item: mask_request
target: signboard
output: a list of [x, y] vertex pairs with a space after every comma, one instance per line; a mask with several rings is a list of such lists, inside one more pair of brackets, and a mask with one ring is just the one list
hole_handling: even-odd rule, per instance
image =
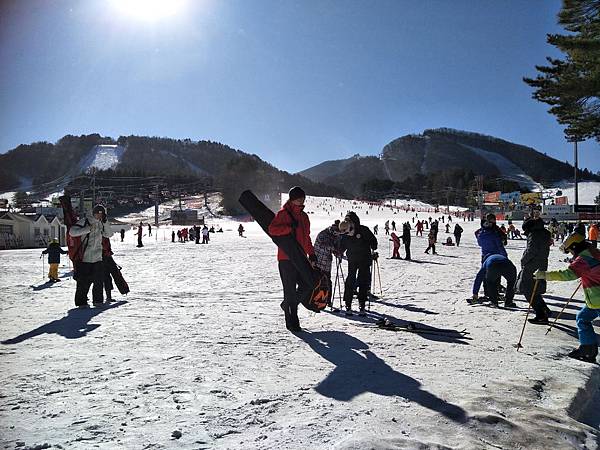
[[556, 205], [567, 205], [568, 203], [568, 197], [566, 196], [563, 196], [559, 197], [555, 197], [554, 201]]
[[575, 212], [586, 213], [600, 213], [600, 205], [575, 205], [574, 208]]
[[501, 192], [499, 191], [495, 191], [497, 192], [491, 192], [485, 193], [484, 199], [484, 203], [498, 203], [500, 199]]
[[542, 201], [542, 194], [539, 192], [532, 192], [534, 193], [529, 193], [521, 194], [521, 202], [526, 205], [539, 205]]
[[518, 190], [514, 192], [506, 193], [501, 193], [500, 196], [500, 201], [506, 204], [513, 203], [519, 203], [521, 199], [521, 194]]
[[542, 214], [553, 215], [558, 215], [571, 214], [572, 212], [571, 205], [544, 205], [542, 208]]

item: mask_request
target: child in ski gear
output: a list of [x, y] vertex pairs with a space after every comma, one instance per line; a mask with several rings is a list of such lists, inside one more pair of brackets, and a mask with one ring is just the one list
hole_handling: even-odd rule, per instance
[[315, 266], [331, 278], [331, 273], [333, 258], [334, 256], [339, 257], [339, 243], [340, 239], [339, 234], [339, 225], [340, 221], [336, 220], [333, 224], [320, 232], [315, 240], [314, 246], [314, 250], [316, 258], [316, 262]]
[[428, 246], [424, 253], [429, 254], [429, 250], [433, 250], [432, 251], [433, 254], [437, 254], [436, 251], [435, 247], [436, 241], [436, 234], [433, 228], [429, 230], [428, 237]]
[[455, 237], [456, 242], [456, 246], [458, 247], [460, 243], [461, 237], [463, 232], [463, 228], [457, 223], [456, 222], [453, 233]]
[[103, 282], [104, 274], [102, 258], [102, 238], [109, 238], [113, 235], [110, 226], [102, 222], [102, 218], [106, 213], [105, 208], [101, 205], [97, 205], [92, 212], [72, 226], [69, 231], [70, 236], [75, 237], [81, 237], [81, 250], [82, 256], [81, 261], [74, 261], [74, 277], [77, 283], [75, 295], [75, 306], [83, 308], [88, 307], [87, 300], [87, 296], [91, 285], [93, 284], [92, 294], [94, 306], [103, 304]]
[[400, 245], [400, 239], [396, 234], [395, 232], [392, 232], [390, 241], [394, 242], [393, 243], [393, 248], [392, 259], [400, 259], [399, 251]]
[[490, 212], [481, 223], [481, 228], [476, 231], [475, 234], [478, 244], [481, 248], [482, 256], [482, 264], [488, 256], [495, 254], [499, 254], [507, 257], [507, 255], [503, 242], [502, 232], [496, 224], [496, 218], [494, 214]]
[[[543, 220], [539, 216], [537, 212], [531, 217], [526, 219], [522, 226], [526, 236], [527, 242], [527, 246], [521, 259], [521, 270], [519, 274], [517, 283], [516, 290], [525, 296], [527, 301], [531, 301], [533, 292], [534, 282], [534, 272], [537, 270], [547, 270], [551, 239], [550, 232], [545, 228]], [[540, 281], [537, 286], [536, 292], [533, 298], [532, 306], [536, 314], [535, 318], [529, 319], [530, 323], [537, 324], [548, 324], [548, 319], [550, 314], [550, 310], [546, 304], [542, 296], [546, 291], [546, 281]]]
[[48, 276], [49, 280], [53, 282], [60, 281], [58, 274], [58, 267], [60, 263], [60, 255], [69, 253], [62, 249], [59, 244], [57, 239], [53, 239], [46, 249], [47, 250], [42, 251], [42, 255], [47, 254], [48, 258], [49, 269]]
[[377, 249], [377, 240], [368, 227], [360, 224], [360, 221], [356, 213], [351, 211], [346, 216], [343, 222], [340, 223], [340, 231], [343, 235], [341, 240], [340, 251], [347, 253], [348, 263], [348, 271], [345, 283], [344, 298], [347, 312], [350, 312], [356, 279], [358, 278], [358, 296], [360, 313], [364, 314], [368, 291], [370, 287], [370, 272], [373, 259], [372, 252]]
[[576, 320], [580, 347], [567, 354], [573, 358], [589, 362], [595, 362], [598, 351], [597, 337], [593, 328], [593, 320], [600, 316], [600, 252], [596, 249], [578, 233], [571, 233], [559, 248], [565, 253], [571, 253], [574, 259], [567, 269], [554, 271], [537, 270], [534, 275], [536, 279], [547, 281], [566, 281], [581, 279], [586, 305], [577, 313]]
[[[310, 221], [308, 216], [304, 211], [305, 193], [302, 188], [295, 186], [288, 193], [289, 199], [277, 213], [268, 228], [269, 234], [273, 236], [284, 236], [292, 234], [298, 242], [313, 265], [317, 262], [310, 235]], [[287, 329], [295, 332], [302, 331], [296, 311], [302, 295], [312, 287], [305, 285], [300, 275], [283, 250], [279, 248], [277, 256], [280, 276], [283, 287], [284, 300], [280, 305], [284, 312]]]
[[473, 292], [472, 302], [478, 302], [478, 292], [483, 281], [485, 296], [489, 299], [491, 303], [497, 306], [499, 298], [500, 278], [504, 277], [507, 282], [504, 307], [515, 307], [516, 305], [513, 300], [514, 296], [514, 287], [517, 273], [516, 268], [512, 262], [506, 257], [502, 255], [490, 255], [484, 262], [476, 276], [473, 286]]

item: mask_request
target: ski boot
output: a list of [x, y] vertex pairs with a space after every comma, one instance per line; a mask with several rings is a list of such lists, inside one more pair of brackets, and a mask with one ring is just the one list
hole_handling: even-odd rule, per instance
[[596, 359], [598, 352], [598, 346], [595, 344], [590, 344], [588, 345], [580, 345], [580, 347], [570, 352], [567, 356], [571, 358], [586, 362], [592, 363], [596, 363]]
[[528, 319], [528, 322], [532, 324], [547, 325], [549, 325], [548, 316], [546, 315], [536, 315], [534, 318], [530, 319]]
[[347, 304], [345, 308], [345, 315], [347, 316], [351, 316], [353, 315], [351, 307], [351, 305]]
[[365, 307], [363, 304], [362, 306], [360, 306], [359, 310], [358, 315], [362, 317], [366, 316], [366, 312]]

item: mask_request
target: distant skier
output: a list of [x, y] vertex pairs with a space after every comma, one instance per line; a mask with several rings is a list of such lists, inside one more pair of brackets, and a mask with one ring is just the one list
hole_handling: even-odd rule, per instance
[[463, 228], [457, 223], [456, 223], [454, 228], [453, 233], [455, 237], [456, 243], [457, 248], [460, 244], [461, 237], [463, 232]]
[[446, 223], [445, 228], [447, 234], [450, 233], [450, 224], [448, 223]]
[[199, 244], [200, 240], [200, 236], [201, 232], [200, 228], [198, 225], [194, 225], [194, 234], [195, 244]]
[[591, 224], [588, 230], [588, 238], [592, 246], [592, 247], [597, 248], [598, 245], [599, 227], [597, 223], [592, 223], [594, 224]]
[[175, 242], [175, 238], [176, 234], [175, 230], [172, 230], [171, 236], [172, 242], [173, 243]]
[[424, 229], [423, 223], [419, 220], [416, 225], [416, 236], [422, 236], [423, 234], [423, 227]]
[[598, 352], [598, 340], [593, 328], [593, 320], [600, 316], [600, 252], [596, 249], [578, 233], [573, 233], [565, 239], [560, 248], [563, 252], [572, 254], [574, 259], [567, 269], [547, 272], [539, 269], [534, 275], [537, 280], [560, 281], [568, 281], [580, 278], [584, 292], [585, 304], [577, 314], [576, 321], [580, 346], [568, 354], [569, 357], [588, 362], [595, 363]]
[[45, 250], [41, 252], [40, 258], [47, 253], [49, 266], [48, 277], [50, 282], [55, 282], [60, 281], [58, 274], [58, 267], [60, 263], [60, 255], [69, 253], [62, 249], [59, 244], [57, 239], [52, 239], [51, 243], [48, 246]]
[[432, 250], [433, 255], [437, 254], [435, 246], [436, 242], [436, 234], [433, 229], [430, 229], [429, 233], [428, 234], [428, 246], [424, 253], [429, 254], [429, 250]]
[[138, 248], [143, 247], [142, 236], [143, 238], [143, 226], [142, 222], [140, 222], [138, 227], [137, 236], [137, 246]]
[[389, 220], [386, 220], [385, 225], [384, 223], [385, 234], [388, 235], [390, 234], [390, 225]]
[[209, 230], [207, 226], [205, 225], [204, 225], [201, 231], [202, 235], [202, 244], [209, 244], [210, 237], [209, 236]]
[[125, 234], [125, 230], [126, 229], [122, 228], [120, 230], [121, 243], [122, 242], [124, 241]]
[[403, 233], [401, 237], [405, 250], [405, 260], [411, 260], [411, 253], [410, 249], [411, 241], [411, 227], [410, 225], [407, 221], [403, 226]]
[[391, 222], [392, 230], [392, 231], [396, 231], [396, 225], [395, 221], [393, 221]]
[[397, 233], [393, 232], [391, 234], [391, 239], [388, 239], [393, 242], [393, 250], [391, 259], [401, 259], [400, 256], [399, 252], [400, 244], [400, 238], [395, 234]]
[[238, 229], [239, 238], [240, 237], [244, 237], [243, 234], [245, 230], [242, 224], [240, 222]]
[[152, 227], [150, 223], [148, 223], [148, 236], [152, 236]]
[[478, 294], [480, 287], [483, 281], [485, 295], [493, 305], [498, 306], [499, 298], [500, 278], [504, 277], [507, 283], [507, 286], [504, 299], [504, 307], [516, 307], [514, 300], [514, 289], [516, 278], [516, 267], [506, 256], [495, 254], [486, 258], [476, 276], [473, 287], [473, 295], [471, 303], [478, 302]]
[[[304, 205], [306, 194], [302, 188], [295, 186], [288, 192], [288, 200], [277, 213], [268, 228], [269, 236], [285, 236], [292, 233], [313, 265], [316, 265], [316, 257], [310, 236], [310, 221], [308, 216], [304, 211]], [[302, 331], [297, 314], [297, 309], [302, 295], [312, 288], [305, 284], [299, 273], [282, 249], [278, 249], [277, 255], [280, 277], [282, 282], [284, 299], [280, 305], [285, 315], [286, 328], [291, 331], [296, 332]]]
[[377, 235], [378, 233], [378, 225], [376, 225], [378, 224], [374, 225], [373, 230], [374, 235]]
[[345, 282], [344, 299], [347, 314], [350, 315], [355, 282], [358, 276], [358, 285], [359, 315], [366, 315], [365, 307], [371, 279], [370, 273], [373, 260], [373, 253], [377, 248], [377, 240], [368, 227], [361, 225], [358, 217], [355, 212], [350, 211], [346, 216], [343, 222], [340, 223], [340, 231], [343, 235], [341, 240], [340, 249], [342, 253], [346, 250], [348, 261], [348, 274]]

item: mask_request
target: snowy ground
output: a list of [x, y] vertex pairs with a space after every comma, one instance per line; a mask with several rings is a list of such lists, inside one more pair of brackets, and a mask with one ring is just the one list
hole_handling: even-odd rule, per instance
[[[313, 314], [301, 308], [300, 321], [306, 331], [295, 336], [285, 329], [280, 305], [281, 289], [275, 258], [275, 247], [255, 223], [245, 223], [247, 239], [237, 237], [237, 223], [219, 220], [226, 232], [213, 234], [211, 244], [170, 243], [170, 227], [161, 227], [137, 250], [132, 230], [127, 232], [124, 244], [113, 238], [116, 261], [121, 264], [133, 292], [109, 307], [81, 311], [72, 309], [75, 284], [68, 276], [68, 266], [60, 267], [65, 280], [46, 288], [38, 249], [0, 252], [0, 341], [0, 447], [34, 448], [45, 443], [56, 449], [197, 449], [202, 448], [259, 449], [388, 449], [392, 448], [525, 449], [598, 449], [598, 399], [588, 408], [585, 403], [599, 387], [599, 367], [560, 356], [576, 345], [574, 316], [583, 299], [580, 293], [564, 314], [559, 327], [545, 336], [546, 327], [527, 325], [522, 352], [514, 351], [526, 313], [466, 305], [473, 277], [479, 265], [479, 251], [472, 236], [477, 223], [459, 221], [465, 229], [462, 247], [438, 247], [439, 255], [424, 255], [425, 238], [412, 237], [413, 261], [389, 260], [387, 239], [379, 233], [383, 298], [373, 303], [367, 319], [328, 312]], [[368, 226], [394, 219], [398, 225], [411, 215], [379, 210], [340, 201], [308, 198], [313, 236], [352, 206]], [[401, 324], [411, 320], [425, 327], [469, 331], [467, 337], [451, 332], [446, 336], [383, 331], [369, 325], [383, 315]], [[576, 283], [552, 284], [546, 298], [553, 311], [557, 311]], [[525, 241], [509, 241], [509, 255], [518, 264]], [[550, 268], [565, 266], [557, 248], [552, 248]], [[446, 237], [442, 223], [440, 237]]]

